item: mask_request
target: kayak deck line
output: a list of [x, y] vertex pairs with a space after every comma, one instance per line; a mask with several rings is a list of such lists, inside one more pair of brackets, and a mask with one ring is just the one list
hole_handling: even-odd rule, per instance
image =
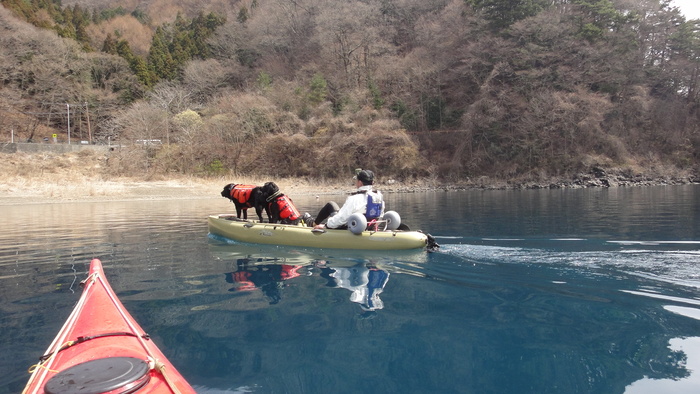
[[[150, 393], [195, 393], [192, 388], [172, 365], [123, 306], [107, 281], [99, 259], [92, 259], [89, 276], [80, 283], [84, 288], [79, 300], [58, 334], [38, 363], [30, 368], [31, 377], [22, 393], [67, 392], [108, 392], [138, 392], [142, 389]], [[99, 333], [91, 335], [81, 335], [90, 331]]]
[[[110, 332], [112, 333], [107, 333], [90, 336], [80, 336], [74, 341], [68, 341], [58, 349], [52, 353], [46, 354], [40, 357], [40, 362], [44, 362], [50, 358], [57, 353], [66, 349], [70, 347], [90, 340], [99, 338], [115, 336], [130, 336], [137, 337], [137, 335], [133, 333], [127, 332]], [[143, 337], [148, 338], [148, 334], [144, 334]], [[35, 367], [40, 367], [42, 366], [36, 363]]]

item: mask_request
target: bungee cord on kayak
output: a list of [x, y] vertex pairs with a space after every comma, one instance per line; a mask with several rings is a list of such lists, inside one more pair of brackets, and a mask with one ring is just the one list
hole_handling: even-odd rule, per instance
[[[55, 354], [68, 348], [75, 345], [91, 340], [99, 338], [115, 336], [126, 336], [139, 337], [136, 334], [128, 332], [114, 332], [112, 333], [107, 333], [90, 336], [79, 336], [76, 340], [67, 342], [55, 351], [44, 355], [39, 358], [40, 364], [45, 362]], [[142, 337], [147, 339], [151, 337], [145, 333], [140, 337]]]

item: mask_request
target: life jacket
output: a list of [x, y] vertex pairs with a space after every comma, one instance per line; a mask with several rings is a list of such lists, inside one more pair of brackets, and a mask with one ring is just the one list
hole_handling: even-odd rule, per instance
[[233, 273], [232, 277], [233, 281], [242, 285], [236, 288], [236, 291], [252, 291], [257, 288], [254, 283], [250, 281], [251, 273], [246, 271], [239, 271]]
[[291, 279], [297, 277], [299, 277], [301, 274], [297, 272], [301, 267], [301, 266], [286, 265], [282, 265], [282, 269], [280, 275], [282, 280], [286, 280]]
[[249, 201], [253, 190], [257, 186], [251, 185], [235, 184], [231, 189], [231, 197], [235, 200], [242, 204], [244, 204], [250, 207], [254, 206]]
[[379, 200], [381, 201], [375, 202], [373, 199], [372, 195], [368, 194], [367, 197], [367, 203], [366, 210], [364, 214], [367, 219], [370, 220], [379, 218], [381, 216], [383, 208], [383, 202], [381, 198]]
[[362, 190], [351, 193], [351, 195], [362, 194], [367, 194], [367, 199], [366, 208], [364, 214], [368, 221], [374, 219], [378, 219], [382, 214], [384, 203], [382, 197], [379, 195], [375, 195], [379, 201], [374, 201], [372, 194], [368, 193], [368, 190]]
[[279, 212], [280, 220], [294, 221], [300, 218], [301, 215], [295, 206], [290, 198], [283, 194], [281, 194], [274, 198], [270, 203], [270, 205], [275, 204], [279, 207]]

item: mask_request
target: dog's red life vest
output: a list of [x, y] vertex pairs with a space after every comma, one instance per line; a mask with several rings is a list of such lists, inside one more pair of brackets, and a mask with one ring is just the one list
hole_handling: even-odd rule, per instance
[[282, 280], [286, 280], [291, 279], [297, 277], [299, 277], [301, 274], [297, 272], [301, 267], [302, 266], [282, 265], [281, 278]]
[[[235, 288], [235, 291], [252, 291], [258, 288], [250, 278], [252, 276], [251, 272], [245, 271], [239, 271], [232, 273], [232, 278], [235, 283], [239, 283], [241, 286]], [[287, 264], [281, 266], [280, 279], [282, 281], [291, 279], [300, 276], [301, 274], [297, 272], [302, 266], [285, 265]]]
[[252, 207], [252, 205], [249, 200], [253, 190], [257, 186], [251, 185], [235, 184], [231, 189], [231, 197], [235, 200], [242, 204]]
[[243, 285], [237, 288], [236, 287], [236, 291], [251, 291], [257, 288], [254, 283], [250, 281], [251, 273], [244, 271], [239, 271], [234, 273], [233, 274], [233, 280], [237, 283], [239, 283]]
[[270, 204], [275, 204], [279, 207], [279, 211], [280, 219], [285, 220], [293, 221], [299, 219], [301, 215], [295, 206], [290, 198], [283, 194], [273, 200]]

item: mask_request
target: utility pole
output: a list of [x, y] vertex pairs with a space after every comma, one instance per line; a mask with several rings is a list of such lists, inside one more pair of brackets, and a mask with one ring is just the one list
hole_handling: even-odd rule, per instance
[[67, 108], [67, 129], [68, 143], [70, 146], [70, 105], [68, 104], [66, 104]]
[[86, 114], [87, 123], [89, 140], [90, 144], [92, 144], [92, 138], [90, 121], [89, 114], [88, 104], [89, 103], [85, 102]]

